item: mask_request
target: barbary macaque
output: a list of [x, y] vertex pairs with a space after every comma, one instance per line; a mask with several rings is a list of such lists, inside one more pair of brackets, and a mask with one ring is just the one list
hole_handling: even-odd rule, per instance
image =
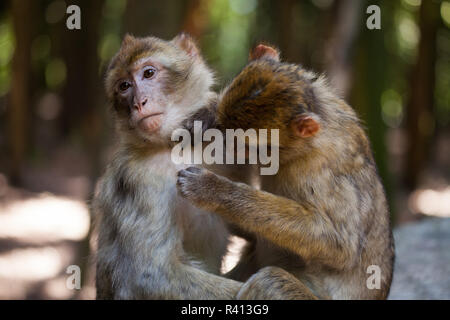
[[115, 155], [98, 184], [93, 204], [98, 226], [98, 242], [96, 283], [98, 299], [231, 299], [236, 297], [243, 283], [219, 276], [221, 261], [226, 249], [228, 232], [221, 218], [196, 208], [176, 193], [176, 172], [186, 166], [173, 164], [170, 155], [170, 138], [173, 130], [181, 125], [184, 120], [200, 109], [216, 101], [216, 94], [211, 90], [213, 75], [204, 62], [193, 40], [184, 33], [168, 42], [154, 37], [138, 38], [128, 35], [124, 39], [120, 50], [112, 60], [107, 72], [106, 83], [107, 96], [112, 105], [119, 142]]
[[[231, 224], [251, 235], [255, 240], [248, 245], [239, 263], [229, 274], [231, 278], [245, 282], [238, 294], [238, 299], [385, 299], [389, 292], [393, 272], [394, 246], [390, 226], [388, 205], [367, 137], [354, 110], [333, 92], [324, 78], [306, 70], [298, 65], [280, 62], [278, 49], [259, 44], [250, 54], [250, 62], [220, 95], [217, 108], [206, 108], [196, 114], [204, 116], [213, 127], [221, 129], [279, 129], [279, 171], [274, 175], [260, 175], [261, 191], [246, 184], [231, 181], [204, 168], [192, 167], [179, 171], [177, 185], [180, 193], [198, 207], [215, 212]], [[369, 270], [379, 270], [380, 280], [378, 289], [368, 285]]]

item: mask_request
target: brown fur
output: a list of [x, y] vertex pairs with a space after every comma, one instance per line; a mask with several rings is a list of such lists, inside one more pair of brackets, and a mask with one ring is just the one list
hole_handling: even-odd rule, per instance
[[[277, 299], [311, 299], [316, 298], [349, 299], [384, 299], [388, 295], [392, 277], [394, 253], [393, 240], [389, 224], [389, 213], [383, 187], [379, 178], [368, 140], [353, 109], [332, 92], [323, 76], [319, 77], [297, 65], [279, 62], [277, 58], [259, 53], [255, 61], [250, 62], [223, 92], [218, 105], [216, 123], [220, 129], [233, 128], [276, 128], [280, 130], [280, 170], [275, 176], [261, 176], [261, 191], [246, 184], [233, 182], [204, 169], [190, 168], [179, 172], [178, 187], [181, 193], [199, 207], [215, 212], [245, 231], [254, 234], [257, 240], [247, 249], [241, 262], [230, 274], [237, 280], [246, 281], [238, 298]], [[365, 282], [369, 276], [366, 271], [371, 264], [381, 268], [381, 289], [368, 289]], [[299, 136], [293, 129], [305, 115], [318, 124], [311, 135]]]

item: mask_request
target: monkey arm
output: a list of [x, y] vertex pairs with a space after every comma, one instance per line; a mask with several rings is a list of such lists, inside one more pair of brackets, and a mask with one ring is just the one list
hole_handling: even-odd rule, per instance
[[169, 299], [182, 300], [186, 299], [203, 300], [212, 300], [235, 299], [243, 284], [237, 281], [209, 273], [196, 267], [177, 261], [166, 261], [165, 265], [158, 268], [149, 268], [143, 276], [139, 284], [140, 290], [143, 294], [139, 299]]
[[299, 203], [293, 200], [255, 189], [245, 184], [233, 182], [223, 177], [218, 176], [205, 169], [193, 167], [179, 172], [177, 186], [182, 195], [201, 208], [218, 213], [230, 222], [237, 225], [246, 231], [261, 235], [279, 246], [290, 250], [298, 254], [307, 261], [319, 260], [323, 263], [344, 268], [354, 262], [354, 254], [351, 247], [340, 234], [329, 217], [311, 204]]

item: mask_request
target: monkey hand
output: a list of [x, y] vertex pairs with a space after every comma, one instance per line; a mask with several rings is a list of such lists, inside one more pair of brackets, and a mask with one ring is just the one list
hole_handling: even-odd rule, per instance
[[181, 127], [189, 131], [191, 135], [195, 135], [195, 122], [197, 121], [201, 124], [201, 128], [202, 134], [207, 130], [211, 128], [216, 128], [216, 111], [214, 106], [207, 105], [209, 106], [204, 107], [199, 110], [189, 118], [182, 122]]
[[218, 197], [227, 181], [225, 178], [221, 177], [206, 169], [198, 167], [189, 167], [179, 171], [177, 179], [177, 187], [180, 194], [197, 206], [207, 210], [213, 211], [218, 206]]

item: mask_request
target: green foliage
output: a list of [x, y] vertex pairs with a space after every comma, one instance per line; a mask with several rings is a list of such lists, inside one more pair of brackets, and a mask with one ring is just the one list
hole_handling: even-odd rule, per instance
[[14, 37], [10, 21], [9, 19], [5, 19], [2, 21], [0, 21], [0, 97], [5, 95], [8, 92], [10, 83], [10, 64], [14, 50]]
[[120, 47], [122, 27], [122, 18], [125, 12], [126, 6], [126, 0], [109, 0], [104, 3], [103, 14], [100, 26], [100, 42], [98, 48], [98, 54], [100, 58], [100, 72], [105, 66]]
[[62, 87], [66, 79], [66, 67], [65, 63], [62, 59], [56, 58], [50, 61], [47, 65], [45, 71], [46, 86], [51, 89], [56, 89]]
[[258, 2], [254, 0], [248, 1], [226, 0], [214, 0], [211, 5], [210, 16], [210, 26], [207, 36], [202, 43], [205, 49], [205, 56], [208, 58], [221, 79], [229, 79], [238, 72], [247, 61], [248, 53], [250, 46], [250, 33], [255, 22], [257, 6]]

